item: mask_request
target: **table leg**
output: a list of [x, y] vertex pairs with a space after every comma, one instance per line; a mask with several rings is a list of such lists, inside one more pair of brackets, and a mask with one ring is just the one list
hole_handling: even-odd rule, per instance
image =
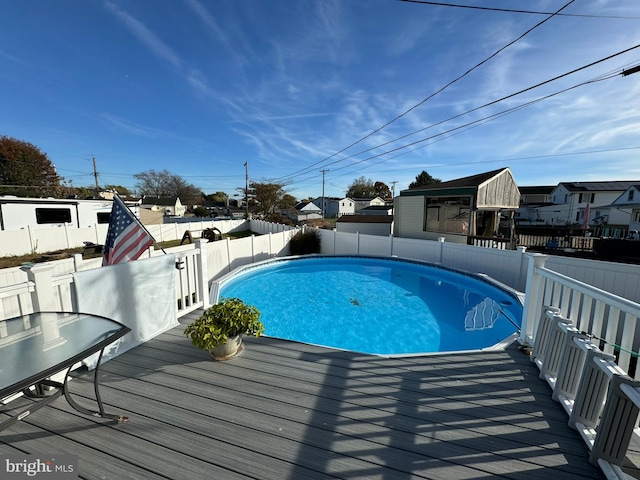
[[98, 407], [98, 411], [90, 410], [78, 404], [71, 396], [68, 384], [69, 375], [72, 367], [68, 369], [65, 376], [62, 390], [68, 403], [75, 409], [83, 414], [116, 420], [120, 423], [124, 423], [128, 421], [128, 417], [119, 415], [106, 413], [103, 405], [99, 391], [99, 383], [98, 379], [99, 369], [104, 350], [103, 348], [100, 352], [99, 357], [94, 372], [94, 380], [93, 378], [95, 396]]

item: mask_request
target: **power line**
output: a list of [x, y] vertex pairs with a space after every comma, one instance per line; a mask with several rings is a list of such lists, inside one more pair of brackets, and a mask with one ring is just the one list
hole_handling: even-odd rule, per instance
[[[424, 0], [398, 0], [398, 1], [436, 6], [449, 7], [478, 10], [516, 13], [542, 15], [554, 15], [553, 12], [547, 12], [526, 10], [514, 9], [491, 7], [468, 5], [428, 1]], [[628, 16], [600, 15], [586, 14], [555, 13], [555, 15], [561, 16], [574, 17], [595, 18], [618, 19], [640, 19], [640, 17]]]
[[[552, 18], [573, 3], [576, 0], [570, 0], [554, 13], [545, 18], [516, 38], [497, 50], [489, 56], [446, 84], [435, 92], [425, 98], [405, 111], [363, 137], [322, 160], [318, 161], [307, 167], [295, 172], [288, 176], [293, 176], [299, 173], [305, 172], [322, 163], [342, 153], [377, 133], [406, 115], [459, 81], [506, 49], [520, 40], [537, 28]], [[275, 181], [287, 178], [287, 175], [273, 180]]]
[[[392, 140], [386, 142], [341, 159], [337, 160], [326, 165], [330, 166], [397, 141], [408, 137], [417, 133], [437, 126], [514, 97], [573, 74], [604, 62], [638, 48], [640, 48], [640, 44], [634, 46], [559, 75], [534, 85], [453, 116]], [[352, 163], [346, 166], [333, 169], [333, 172], [388, 154], [461, 129], [477, 124], [482, 123], [543, 100], [578, 87], [608, 79], [622, 73], [618, 72], [616, 73], [607, 73], [588, 81], [575, 85], [513, 108], [468, 123], [431, 136]], [[624, 71], [634, 70], [631, 67], [630, 69]]]

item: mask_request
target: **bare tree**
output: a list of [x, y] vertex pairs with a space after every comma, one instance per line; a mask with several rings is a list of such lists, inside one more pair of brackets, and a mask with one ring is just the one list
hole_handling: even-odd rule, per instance
[[179, 176], [171, 173], [165, 169], [159, 172], [152, 169], [148, 171], [139, 173], [133, 176], [138, 180], [136, 188], [140, 195], [144, 196], [159, 197], [179, 197], [182, 203], [186, 205], [192, 205], [201, 203], [202, 195], [200, 189], [189, 183]]

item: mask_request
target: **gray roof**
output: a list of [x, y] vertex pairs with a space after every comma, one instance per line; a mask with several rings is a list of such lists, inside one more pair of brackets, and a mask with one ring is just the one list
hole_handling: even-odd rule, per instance
[[562, 182], [558, 184], [563, 186], [568, 190], [573, 192], [596, 191], [622, 191], [627, 189], [632, 186], [636, 186], [640, 185], [640, 180], [626, 180], [624, 181], [613, 181], [591, 182]]
[[507, 169], [506, 167], [495, 170], [453, 180], [431, 184], [427, 186], [420, 186], [410, 190], [429, 190], [453, 188], [464, 187], [477, 187]]

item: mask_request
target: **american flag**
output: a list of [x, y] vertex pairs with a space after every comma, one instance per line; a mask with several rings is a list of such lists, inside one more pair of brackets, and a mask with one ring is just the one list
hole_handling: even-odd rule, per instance
[[143, 253], [152, 245], [156, 242], [139, 222], [133, 214], [126, 206], [120, 198], [116, 196], [114, 199], [109, 224], [102, 265], [112, 265], [137, 259]]

